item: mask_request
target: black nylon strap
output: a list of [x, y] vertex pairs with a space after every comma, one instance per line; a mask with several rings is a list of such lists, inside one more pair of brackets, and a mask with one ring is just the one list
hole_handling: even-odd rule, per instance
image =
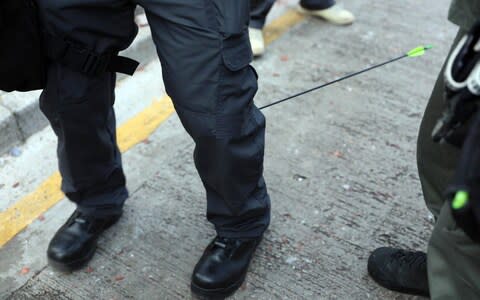
[[133, 75], [137, 68], [139, 64], [140, 63], [132, 59], [122, 56], [114, 56], [110, 61], [109, 65], [107, 66], [107, 70], [114, 71], [122, 73], [129, 75]]
[[132, 76], [139, 64], [137, 61], [126, 57], [120, 56], [116, 53], [107, 53], [99, 54], [89, 50], [81, 46], [52, 35], [46, 34], [47, 55], [51, 60], [56, 61], [76, 71], [92, 76], [96, 76], [108, 72], [118, 72]]

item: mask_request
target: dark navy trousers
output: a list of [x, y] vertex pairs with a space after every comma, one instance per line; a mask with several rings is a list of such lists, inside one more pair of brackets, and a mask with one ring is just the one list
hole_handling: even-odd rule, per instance
[[[266, 230], [270, 220], [270, 201], [263, 176], [263, 167], [265, 136], [265, 118], [253, 102], [257, 89], [257, 74], [250, 64], [252, 57], [248, 36], [249, 0], [38, 0], [43, 24], [47, 32], [98, 53], [119, 51], [128, 47], [138, 31], [134, 21], [135, 5], [142, 5], [145, 9], [162, 66], [164, 83], [184, 127], [195, 143], [194, 161], [206, 190], [207, 202], [207, 218], [214, 224], [219, 235], [226, 237], [258, 237]], [[41, 108], [58, 137], [58, 150], [59, 166], [62, 176], [62, 190], [84, 213], [99, 216], [120, 212], [128, 195], [120, 154], [116, 141], [115, 115], [113, 110], [115, 78], [113, 72], [91, 77], [72, 70], [57, 62], [53, 62], [49, 65], [47, 86], [40, 99]]]

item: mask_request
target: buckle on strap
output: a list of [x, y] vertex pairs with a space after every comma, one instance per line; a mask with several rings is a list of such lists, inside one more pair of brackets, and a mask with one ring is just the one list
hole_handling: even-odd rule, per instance
[[118, 56], [117, 53], [109, 53], [99, 54], [84, 47], [74, 44], [71, 42], [47, 34], [47, 55], [51, 60], [60, 62], [62, 64], [76, 71], [92, 76], [96, 76], [109, 71], [112, 72], [120, 72], [132, 76], [139, 64], [137, 61], [126, 57]]
[[73, 46], [69, 46], [66, 50], [63, 56], [58, 61], [63, 64], [77, 71], [81, 72], [90, 76], [94, 76], [99, 75], [107, 71], [107, 67], [110, 61], [111, 57], [110, 55], [99, 55], [84, 49], [80, 49]]

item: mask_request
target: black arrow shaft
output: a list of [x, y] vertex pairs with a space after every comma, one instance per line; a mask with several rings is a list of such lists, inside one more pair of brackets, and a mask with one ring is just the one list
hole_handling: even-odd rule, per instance
[[292, 99], [300, 96], [331, 85], [347, 79], [357, 76], [361, 74], [394, 62], [402, 59], [408, 57], [408, 56], [409, 55], [405, 54], [403, 55], [398, 57], [367, 68], [357, 72], [353, 73], [347, 75], [332, 81], [301, 92], [290, 96], [286, 98], [273, 102], [267, 105], [263, 106], [259, 108], [261, 110], [278, 104]]

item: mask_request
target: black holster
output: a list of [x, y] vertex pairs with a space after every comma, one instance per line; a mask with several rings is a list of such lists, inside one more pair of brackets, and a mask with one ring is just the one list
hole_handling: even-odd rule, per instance
[[0, 90], [7, 91], [29, 91], [43, 88], [46, 80], [46, 60], [36, 4], [34, 0], [0, 0]]

